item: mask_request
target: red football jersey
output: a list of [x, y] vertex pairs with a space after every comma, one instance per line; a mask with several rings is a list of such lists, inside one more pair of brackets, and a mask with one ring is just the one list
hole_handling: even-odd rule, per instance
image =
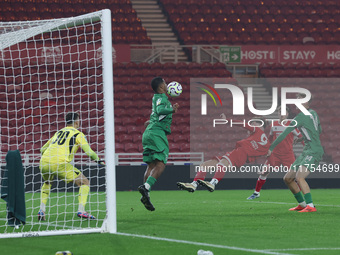
[[[294, 137], [301, 137], [301, 133], [296, 129], [289, 133], [283, 141], [274, 148], [273, 153], [280, 155], [294, 154], [293, 149], [293, 145]], [[270, 132], [270, 142], [272, 142], [284, 131], [286, 127], [281, 125], [279, 121], [275, 121], [272, 125]], [[290, 124], [290, 120], [284, 124], [287, 126]]]
[[243, 127], [246, 128], [250, 133], [250, 135], [246, 138], [236, 143], [236, 148], [240, 147], [244, 148], [247, 152], [248, 158], [248, 161], [252, 161], [255, 160], [248, 157], [258, 157], [261, 156], [266, 155], [269, 149], [270, 145], [270, 144], [269, 140], [264, 132], [261, 127], [252, 127], [247, 124]]

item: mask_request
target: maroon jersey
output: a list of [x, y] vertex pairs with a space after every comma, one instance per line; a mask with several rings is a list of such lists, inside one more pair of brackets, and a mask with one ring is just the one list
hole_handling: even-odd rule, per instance
[[[283, 141], [278, 145], [274, 148], [273, 153], [280, 155], [294, 154], [293, 149], [293, 145], [294, 137], [300, 137], [302, 136], [300, 132], [296, 129], [289, 133]], [[279, 121], [275, 121], [272, 125], [270, 132], [270, 142], [274, 141], [285, 129], [286, 127], [281, 125]], [[284, 124], [289, 127], [290, 122], [291, 121], [289, 121]]]

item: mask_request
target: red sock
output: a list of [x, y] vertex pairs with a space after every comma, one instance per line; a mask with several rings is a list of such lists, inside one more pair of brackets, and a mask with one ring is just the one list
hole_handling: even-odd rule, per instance
[[225, 168], [223, 172], [223, 165], [219, 164], [217, 164], [217, 171], [216, 171], [214, 176], [212, 177], [218, 180], [220, 183], [220, 180], [224, 177], [226, 169]]
[[266, 181], [266, 180], [267, 179], [263, 180], [259, 178], [258, 178], [255, 189], [256, 192], [260, 192], [260, 191], [262, 187]]
[[207, 174], [207, 172], [205, 172], [199, 171], [198, 173], [197, 171], [196, 177], [195, 175], [194, 181], [200, 180], [204, 180]]

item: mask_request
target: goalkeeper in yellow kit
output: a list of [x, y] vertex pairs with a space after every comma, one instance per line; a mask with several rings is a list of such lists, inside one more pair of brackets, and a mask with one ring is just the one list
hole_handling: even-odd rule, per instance
[[100, 160], [96, 153], [91, 149], [84, 134], [78, 130], [80, 123], [79, 114], [71, 112], [66, 114], [66, 127], [58, 131], [41, 149], [42, 158], [41, 158], [39, 167], [43, 177], [44, 183], [41, 189], [41, 203], [38, 215], [38, 220], [45, 220], [46, 205], [49, 195], [53, 180], [55, 175], [61, 180], [65, 181], [66, 183], [73, 182], [79, 187], [79, 204], [77, 216], [81, 218], [94, 219], [96, 218], [85, 211], [85, 207], [90, 189], [89, 185], [89, 181], [81, 172], [70, 163], [72, 160], [79, 147], [93, 160], [98, 163], [104, 165], [104, 161]]

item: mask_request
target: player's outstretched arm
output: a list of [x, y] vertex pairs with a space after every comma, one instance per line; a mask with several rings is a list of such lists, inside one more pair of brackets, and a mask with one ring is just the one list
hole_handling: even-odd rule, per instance
[[105, 165], [105, 161], [100, 159], [96, 153], [90, 148], [89, 144], [85, 144], [81, 145], [82, 150], [94, 161], [99, 164], [104, 165]]
[[82, 134], [77, 136], [77, 142], [85, 153], [94, 161], [99, 164], [104, 165], [106, 165], [105, 164], [104, 160], [101, 160], [98, 156], [90, 147], [84, 135]]

